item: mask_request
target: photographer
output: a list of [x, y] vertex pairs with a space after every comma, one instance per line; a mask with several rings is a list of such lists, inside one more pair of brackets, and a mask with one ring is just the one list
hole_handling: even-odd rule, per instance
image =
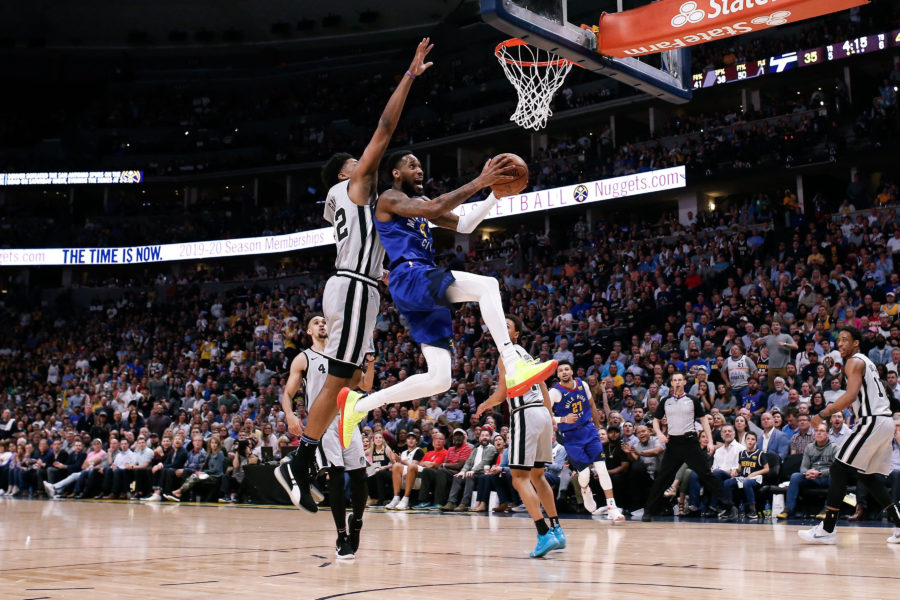
[[244, 466], [248, 464], [254, 465], [261, 463], [259, 445], [255, 436], [246, 437], [242, 431], [241, 437], [234, 446], [234, 452], [230, 453], [232, 470], [228, 476], [224, 478], [222, 488], [222, 495], [220, 502], [232, 503], [244, 500], [243, 485], [245, 477]]

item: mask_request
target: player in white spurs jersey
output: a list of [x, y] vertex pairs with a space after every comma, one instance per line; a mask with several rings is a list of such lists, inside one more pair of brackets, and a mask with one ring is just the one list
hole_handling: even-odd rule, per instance
[[[545, 477], [545, 464], [552, 461], [553, 420], [547, 386], [543, 382], [533, 386], [520, 397], [507, 398], [505, 371], [502, 361], [498, 361], [500, 371], [496, 390], [491, 397], [478, 407], [476, 414], [479, 418], [486, 410], [507, 400], [509, 404], [511, 423], [509, 434], [509, 465], [514, 485], [537, 529], [538, 541], [534, 551], [529, 555], [533, 558], [543, 556], [552, 550], [566, 548], [566, 538], [559, 523], [553, 491]], [[516, 316], [506, 316], [506, 322], [509, 336], [516, 353], [526, 360], [533, 360], [517, 342], [523, 327], [522, 321]], [[549, 519], [549, 526], [543, 515], [542, 505]]]
[[[361, 434], [357, 431], [348, 449], [342, 450], [335, 417], [323, 436], [318, 449], [320, 467], [329, 469], [329, 502], [337, 531], [336, 554], [339, 559], [353, 558], [358, 548], [363, 513], [368, 499], [367, 477], [365, 468], [367, 464]], [[325, 318], [316, 312], [307, 319], [306, 333], [311, 337], [312, 346], [298, 354], [291, 363], [290, 374], [282, 395], [282, 407], [286, 414], [294, 414], [292, 402], [303, 380], [308, 412], [312, 409], [327, 379], [329, 360], [323, 353], [327, 344], [328, 336]], [[360, 385], [363, 390], [371, 389], [374, 373], [372, 356], [367, 355], [367, 367]], [[348, 522], [345, 504], [345, 471], [349, 476], [351, 492], [352, 513]], [[284, 463], [275, 469], [275, 476], [286, 489], [292, 487], [288, 483], [289, 473]]]
[[830, 482], [826, 503], [826, 519], [811, 529], [797, 532], [803, 540], [811, 543], [836, 544], [835, 527], [840, 507], [846, 491], [848, 479], [854, 472], [894, 525], [893, 535], [888, 539], [888, 543], [900, 543], [900, 502], [894, 502], [879, 474], [888, 475], [890, 471], [894, 426], [892, 412], [900, 411], [900, 405], [885, 389], [875, 366], [859, 349], [862, 336], [858, 328], [844, 327], [838, 336], [838, 348], [844, 361], [844, 374], [846, 381], [846, 391], [834, 402], [811, 418], [811, 425], [815, 427], [828, 420], [831, 415], [851, 406], [857, 417], [855, 428], [837, 453], [830, 474]]
[[382, 278], [384, 251], [374, 226], [372, 204], [376, 197], [377, 175], [381, 160], [396, 127], [413, 80], [426, 71], [433, 64], [423, 62], [432, 48], [428, 37], [420, 42], [408, 70], [402, 78], [383, 111], [376, 130], [358, 161], [348, 154], [340, 153], [331, 157], [322, 169], [323, 182], [330, 187], [326, 201], [325, 217], [333, 226], [337, 249], [336, 272], [327, 282], [323, 297], [323, 310], [328, 326], [328, 340], [323, 352], [329, 359], [328, 376], [309, 413], [305, 429], [293, 413], [287, 412], [287, 425], [292, 434], [301, 436], [300, 446], [291, 462], [284, 467], [285, 473], [282, 484], [295, 503], [310, 513], [318, 510], [309, 490], [309, 472], [314, 462], [316, 445], [337, 414], [336, 396], [343, 387], [355, 388], [360, 380], [363, 356], [374, 349], [372, 335], [380, 303], [377, 282]]

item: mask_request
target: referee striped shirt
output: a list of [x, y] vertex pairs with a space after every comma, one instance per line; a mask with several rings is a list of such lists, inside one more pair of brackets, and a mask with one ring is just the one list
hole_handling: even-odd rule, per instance
[[671, 395], [659, 404], [654, 417], [658, 419], [667, 418], [669, 436], [680, 436], [696, 432], [695, 425], [696, 420], [705, 415], [706, 411], [699, 400], [685, 394], [680, 396]]

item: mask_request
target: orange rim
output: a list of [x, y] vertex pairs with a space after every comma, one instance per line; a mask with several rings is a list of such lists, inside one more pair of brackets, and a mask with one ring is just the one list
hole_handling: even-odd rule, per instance
[[535, 67], [564, 66], [570, 64], [577, 65], [577, 63], [561, 57], [557, 59], [545, 61], [526, 61], [510, 58], [504, 55], [502, 50], [520, 46], [528, 46], [528, 43], [518, 38], [513, 38], [500, 42], [495, 48], [495, 55], [501, 60], [507, 63], [524, 67]]

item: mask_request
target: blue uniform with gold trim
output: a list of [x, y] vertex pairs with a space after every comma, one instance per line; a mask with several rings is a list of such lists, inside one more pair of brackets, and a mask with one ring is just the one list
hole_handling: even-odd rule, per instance
[[436, 267], [433, 250], [433, 238], [428, 220], [421, 217], [412, 218], [393, 215], [391, 221], [385, 222], [375, 219], [375, 225], [390, 261], [389, 289], [396, 305], [409, 324], [413, 339], [420, 344], [428, 344], [449, 349], [453, 333], [450, 304], [446, 297], [446, 290], [455, 280], [449, 269]]
[[561, 400], [553, 404], [553, 414], [558, 417], [564, 417], [570, 414], [576, 414], [578, 418], [575, 423], [558, 423], [557, 427], [559, 432], [560, 440], [566, 451], [570, 463], [576, 471], [580, 471], [591, 466], [595, 462], [604, 459], [603, 445], [600, 439], [598, 431], [593, 425], [591, 404], [583, 383], [579, 378], [575, 378], [576, 389], [569, 389], [558, 383], [552, 387], [561, 394]]

